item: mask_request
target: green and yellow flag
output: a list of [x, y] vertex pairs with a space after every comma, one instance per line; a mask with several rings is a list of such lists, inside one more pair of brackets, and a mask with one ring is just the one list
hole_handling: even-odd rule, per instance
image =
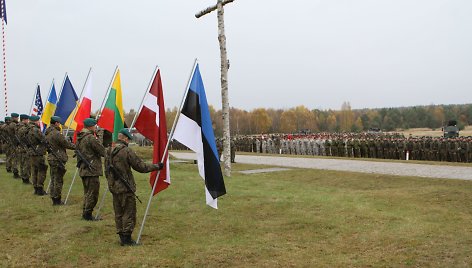
[[104, 107], [101, 112], [100, 117], [98, 121], [98, 125], [103, 128], [113, 133], [113, 141], [116, 141], [118, 137], [118, 133], [124, 126], [124, 115], [122, 99], [122, 91], [121, 87], [120, 72], [118, 68]]

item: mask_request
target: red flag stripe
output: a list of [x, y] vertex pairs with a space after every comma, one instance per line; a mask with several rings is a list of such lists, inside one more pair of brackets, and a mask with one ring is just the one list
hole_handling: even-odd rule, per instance
[[[163, 162], [164, 166], [160, 173], [154, 193], [154, 195], [167, 188], [170, 183], [170, 174], [168, 162], [168, 153], [161, 159], [167, 143], [167, 129], [165, 115], [165, 108], [162, 89], [160, 71], [158, 70], [150, 89], [146, 97], [140, 112], [135, 123], [136, 129], [145, 137], [153, 141], [153, 163]], [[150, 183], [152, 188], [158, 172], [152, 172], [150, 176]]]

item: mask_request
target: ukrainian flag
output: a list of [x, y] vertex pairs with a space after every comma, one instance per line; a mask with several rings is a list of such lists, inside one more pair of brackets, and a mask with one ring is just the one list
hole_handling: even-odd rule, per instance
[[54, 114], [56, 109], [57, 100], [57, 96], [54, 84], [54, 81], [53, 81], [51, 90], [49, 94], [48, 99], [46, 103], [45, 108], [41, 117], [41, 121], [46, 125], [49, 125], [50, 123], [51, 118]]

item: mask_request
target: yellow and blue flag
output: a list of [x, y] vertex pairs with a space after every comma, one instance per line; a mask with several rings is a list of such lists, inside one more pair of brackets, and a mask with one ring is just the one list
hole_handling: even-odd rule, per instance
[[51, 118], [54, 114], [56, 109], [57, 100], [57, 96], [54, 84], [54, 80], [52, 84], [52, 85], [46, 104], [43, 112], [41, 117], [41, 121], [46, 125], [49, 125], [50, 123]]

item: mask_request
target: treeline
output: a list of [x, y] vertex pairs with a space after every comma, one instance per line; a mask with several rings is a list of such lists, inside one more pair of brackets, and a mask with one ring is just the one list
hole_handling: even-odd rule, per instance
[[[311, 110], [303, 106], [287, 109], [271, 109], [259, 108], [248, 111], [231, 107], [230, 116], [231, 134], [247, 135], [266, 133], [328, 132], [358, 132], [368, 130], [372, 128], [378, 128], [384, 131], [413, 128], [428, 128], [437, 129], [442, 127], [450, 120], [456, 120], [460, 129], [472, 124], [472, 104], [450, 105], [434, 105], [392, 108], [364, 109], [352, 110], [349, 102], [344, 102], [339, 110]], [[216, 135], [221, 137], [223, 125], [221, 110], [217, 110], [210, 106], [210, 111]], [[170, 130], [178, 108], [174, 108], [166, 110], [167, 123]], [[125, 114], [126, 123], [130, 125], [136, 110], [131, 110]]]

